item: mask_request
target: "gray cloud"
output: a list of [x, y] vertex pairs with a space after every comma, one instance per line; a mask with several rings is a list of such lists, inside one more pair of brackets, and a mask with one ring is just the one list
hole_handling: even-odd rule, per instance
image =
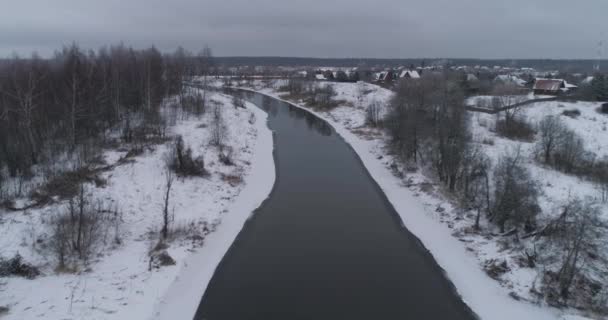
[[14, 52], [25, 55], [34, 50], [46, 56], [65, 44], [75, 41], [88, 48], [120, 42], [139, 47], [155, 44], [162, 50], [172, 50], [180, 44], [192, 51], [199, 50], [208, 43], [218, 55], [267, 55], [333, 57], [467, 57], [490, 58], [595, 58], [596, 42], [608, 39], [608, 20], [604, 17], [608, 9], [608, 1], [602, 0], [565, 1], [561, 0], [513, 0], [505, 1], [483, 0], [246, 0], [116, 0], [93, 1], [73, 0], [20, 0], [5, 4], [0, 12], [0, 56], [6, 56]]

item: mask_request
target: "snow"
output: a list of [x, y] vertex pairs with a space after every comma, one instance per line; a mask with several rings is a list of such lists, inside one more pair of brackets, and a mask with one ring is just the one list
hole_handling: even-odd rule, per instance
[[[202, 230], [205, 225], [213, 231], [206, 235], [202, 244], [178, 235], [170, 244], [168, 252], [176, 261], [176, 265], [148, 271], [148, 252], [156, 243], [161, 223], [164, 160], [169, 144], [160, 145], [135, 158], [135, 162], [119, 166], [103, 175], [109, 183], [103, 188], [88, 187], [98, 197], [114, 200], [123, 214], [122, 244], [116, 248], [107, 248], [88, 265], [90, 269], [74, 274], [54, 272], [56, 264], [53, 257], [37, 248], [36, 239], [45, 237], [47, 232], [45, 220], [66, 204], [60, 203], [24, 212], [2, 212], [0, 223], [0, 255], [8, 258], [19, 252], [26, 261], [41, 266], [44, 275], [33, 280], [11, 277], [0, 280], [0, 305], [9, 307], [9, 313], [2, 319], [143, 319], [192, 318], [205, 289], [216, 267], [247, 219], [269, 194], [275, 179], [272, 134], [266, 125], [266, 114], [252, 104], [246, 103], [246, 109], [233, 108], [230, 96], [213, 93], [208, 99], [223, 106], [225, 120], [229, 129], [228, 142], [235, 150], [235, 166], [225, 166], [219, 162], [217, 150], [209, 145], [211, 112], [207, 112], [202, 118], [192, 117], [186, 120], [178, 120], [171, 129], [172, 133], [182, 135], [186, 144], [192, 147], [194, 156], [204, 155], [209, 177], [180, 179], [176, 180], [171, 194], [171, 208], [175, 215], [174, 228]], [[243, 175], [244, 183], [232, 186], [222, 179], [222, 175]], [[108, 150], [106, 160], [112, 163], [125, 153]]]
[[401, 72], [400, 77], [401, 78], [408, 77], [412, 79], [418, 79], [420, 78], [420, 74], [415, 70], [405, 70]]
[[[372, 176], [382, 189], [400, 216], [405, 227], [417, 236], [449, 277], [464, 300], [481, 319], [576, 319], [582, 319], [575, 310], [559, 310], [547, 306], [529, 293], [531, 288], [539, 279], [537, 269], [517, 267], [515, 250], [506, 250], [497, 238], [489, 234], [466, 234], [474, 218], [471, 213], [463, 212], [451, 205], [449, 200], [422, 173], [407, 173], [406, 181], [395, 176], [390, 167], [393, 161], [384, 148], [384, 137], [382, 132], [365, 126], [365, 105], [370, 101], [378, 101], [385, 107], [392, 96], [391, 92], [378, 86], [367, 84], [332, 83], [338, 94], [335, 99], [344, 103], [328, 112], [316, 112], [295, 103], [299, 107], [308, 110], [329, 122], [335, 129], [355, 150]], [[572, 177], [535, 165], [531, 159], [529, 165], [535, 178], [546, 183], [540, 202], [542, 207], [549, 212], [569, 197], [568, 193], [575, 189], [582, 194], [589, 194], [593, 192], [592, 186]], [[472, 114], [472, 131], [479, 144], [484, 138], [495, 139], [494, 146], [484, 145], [484, 149], [493, 160], [519, 143], [497, 138], [489, 129], [494, 119], [490, 114]], [[513, 269], [498, 281], [490, 278], [482, 269], [483, 263], [492, 259], [505, 259]], [[603, 121], [590, 120], [578, 125], [577, 130], [588, 130], [585, 138], [597, 144], [595, 150], [599, 150], [602, 141], [608, 142], [602, 135], [592, 138], [593, 133]], [[254, 82], [252, 90], [280, 99], [279, 84], [262, 86]], [[547, 112], [543, 109], [562, 110], [551, 102], [527, 107], [529, 117]], [[590, 105], [579, 119], [594, 118], [590, 112], [596, 105]], [[359, 92], [367, 92], [364, 103], [360, 103]], [[531, 152], [532, 144], [522, 146], [523, 152]], [[510, 297], [510, 293], [522, 298], [519, 302]], [[425, 186], [431, 185], [433, 191], [425, 191]], [[358, 90], [360, 85], [368, 90]], [[581, 109], [584, 104], [577, 104]], [[571, 121], [566, 119], [569, 126]]]
[[518, 86], [524, 86], [526, 85], [526, 81], [516, 76], [512, 75], [498, 75], [495, 79], [495, 81], [499, 81], [505, 83], [510, 83], [514, 84]]

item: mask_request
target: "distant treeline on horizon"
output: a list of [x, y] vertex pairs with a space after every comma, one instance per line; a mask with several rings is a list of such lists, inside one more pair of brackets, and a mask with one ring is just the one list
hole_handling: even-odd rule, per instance
[[[463, 58], [407, 58], [403, 59], [391, 58], [326, 58], [292, 57], [254, 56], [220, 56], [214, 58], [215, 64], [223, 66], [263, 66], [276, 67], [280, 66], [303, 67], [384, 67], [388, 68], [401, 66], [406, 67], [415, 66], [413, 67], [440, 65], [445, 66], [482, 66], [491, 67], [495, 66], [519, 68], [533, 68], [540, 71], [558, 71], [572, 73], [584, 73], [591, 74], [596, 72], [594, 67], [598, 64], [598, 59], [485, 59]], [[608, 69], [608, 59], [601, 59], [600, 64], [602, 73], [606, 73]], [[0, 57], [0, 63], [10, 60], [12, 57]], [[21, 59], [28, 59], [29, 55], [21, 55]]]
[[[365, 66], [369, 67], [380, 66], [388, 67], [407, 66], [423, 66], [438, 65], [463, 66], [473, 66], [477, 65], [490, 67], [495, 66], [517, 67], [518, 68], [527, 67], [542, 70], [556, 70], [574, 72], [594, 72], [594, 67], [598, 61], [590, 59], [488, 59], [453, 59], [447, 58], [443, 59], [433, 58], [398, 59], [352, 58], [317, 58], [295, 57], [215, 57], [215, 61], [220, 65], [235, 66], [251, 65], [260, 66], [309, 66], [332, 67], [348, 67]], [[608, 67], [608, 60], [602, 60], [601, 65]]]

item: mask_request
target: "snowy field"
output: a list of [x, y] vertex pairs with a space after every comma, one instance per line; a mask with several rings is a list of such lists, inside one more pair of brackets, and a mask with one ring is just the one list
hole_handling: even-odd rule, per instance
[[[178, 119], [174, 126], [169, 128], [171, 134], [180, 134], [193, 151], [193, 156], [203, 155], [209, 176], [192, 178], [177, 178], [171, 191], [170, 208], [174, 219], [171, 225], [174, 235], [167, 251], [177, 264], [149, 270], [149, 253], [158, 241], [162, 218], [165, 160], [170, 143], [157, 145], [130, 161], [117, 167], [101, 176], [108, 181], [105, 187], [87, 186], [87, 191], [96, 197], [111, 200], [123, 215], [120, 230], [120, 243], [105, 247], [86, 267], [73, 273], [56, 273], [57, 260], [43, 248], [48, 237], [47, 219], [66, 206], [63, 202], [23, 212], [0, 212], [0, 255], [8, 259], [18, 252], [28, 262], [40, 267], [43, 275], [33, 280], [14, 277], [0, 278], [0, 305], [10, 308], [2, 319], [192, 319], [204, 291], [217, 265], [254, 209], [267, 197], [274, 183], [275, 174], [272, 153], [272, 135], [266, 124], [266, 114], [251, 104], [246, 103], [246, 109], [233, 107], [231, 97], [215, 93], [207, 96], [210, 103], [221, 106], [227, 129], [227, 144], [234, 148], [234, 166], [227, 166], [218, 161], [218, 150], [209, 145], [212, 111], [200, 117], [193, 116], [185, 120]], [[108, 150], [104, 155], [109, 165], [124, 156], [126, 152]], [[236, 182], [225, 177], [242, 177], [242, 182]]]
[[[371, 84], [326, 83], [335, 87], [337, 94], [335, 99], [343, 101], [341, 105], [329, 111], [314, 113], [330, 122], [338, 132], [355, 150], [400, 215], [405, 226], [421, 240], [450, 278], [465, 302], [483, 319], [588, 319], [575, 310], [560, 310], [549, 307], [540, 299], [530, 293], [531, 289], [538, 285], [540, 270], [520, 266], [517, 262], [521, 257], [521, 248], [513, 250], [504, 246], [499, 236], [491, 231], [487, 221], [482, 222], [485, 232], [480, 233], [470, 232], [475, 216], [473, 212], [462, 212], [440, 187], [421, 173], [407, 173], [401, 168], [405, 178], [398, 178], [394, 173], [394, 161], [385, 149], [385, 137], [382, 131], [365, 126], [365, 106], [372, 101], [377, 101], [386, 106], [392, 95], [391, 91]], [[608, 118], [595, 113], [596, 104], [564, 104], [563, 108], [553, 101], [527, 106], [524, 111], [530, 122], [539, 120], [543, 115], [561, 113], [563, 109], [578, 108], [582, 114], [578, 119], [564, 119], [568, 126], [584, 137], [588, 144], [588, 148], [603, 156], [608, 148], [605, 125]], [[537, 181], [541, 182], [542, 192], [539, 201], [543, 209], [543, 215], [552, 215], [570, 194], [593, 195], [598, 193], [592, 184], [556, 171], [540, 167], [530, 158], [528, 165]], [[494, 161], [503, 153], [520, 144], [524, 153], [530, 153], [534, 144], [515, 142], [497, 137], [489, 127], [494, 125], [494, 115], [471, 113], [471, 125], [475, 140]], [[277, 81], [271, 83], [256, 81], [248, 84], [240, 83], [240, 87], [251, 89], [278, 98], [285, 95], [278, 90], [285, 82]], [[485, 264], [492, 260], [506, 261], [511, 269], [496, 281], [488, 276], [482, 269]], [[495, 144], [489, 145], [481, 142], [491, 138]], [[301, 107], [303, 101], [292, 101]], [[360, 92], [365, 92], [363, 104]]]

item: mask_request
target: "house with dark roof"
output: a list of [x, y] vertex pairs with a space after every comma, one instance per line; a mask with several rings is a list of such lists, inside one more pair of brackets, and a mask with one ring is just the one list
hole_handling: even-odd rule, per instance
[[556, 95], [568, 92], [576, 89], [577, 86], [569, 83], [562, 79], [553, 79], [537, 78], [534, 83], [533, 89], [534, 93], [540, 95]]

